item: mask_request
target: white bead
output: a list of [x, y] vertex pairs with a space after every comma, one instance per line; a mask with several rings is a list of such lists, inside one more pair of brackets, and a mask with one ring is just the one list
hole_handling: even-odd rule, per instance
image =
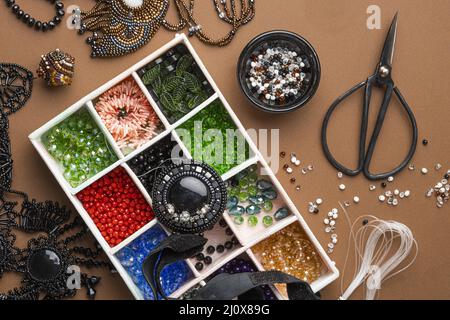
[[383, 195], [379, 195], [378, 199], [380, 200], [378, 201], [384, 202], [386, 199], [387, 198]]
[[321, 205], [323, 202], [324, 201], [320, 198], [317, 198], [316, 200], [316, 204]]
[[129, 7], [133, 8], [137, 8], [143, 5], [144, 0], [124, 0], [124, 3]]
[[360, 198], [358, 196], [354, 196], [353, 200], [355, 204], [356, 203], [359, 203], [360, 202]]
[[344, 184], [340, 184], [339, 187], [340, 190], [342, 191], [346, 189], [346, 186]]
[[400, 191], [397, 189], [394, 190], [394, 195], [399, 195]]
[[394, 178], [393, 176], [389, 176], [387, 180], [389, 181], [387, 182], [391, 182], [395, 179]]
[[337, 208], [333, 208], [331, 211], [333, 214], [338, 213], [338, 209]]
[[333, 244], [337, 244], [338, 241], [337, 238], [333, 238], [332, 241]]
[[331, 211], [329, 212], [328, 213], [328, 217], [331, 217], [329, 218], [333, 217], [333, 213]]
[[324, 220], [324, 224], [328, 225], [329, 223], [330, 225], [330, 220], [326, 218]]
[[293, 172], [293, 169], [289, 167], [286, 169], [286, 172], [290, 174]]
[[329, 224], [330, 226], [334, 226], [336, 222], [334, 220], [330, 220], [332, 221], [329, 221]]
[[337, 175], [337, 176], [340, 180], [343, 176], [343, 173], [342, 172], [338, 172]]
[[410, 190], [406, 190], [404, 193], [405, 197], [409, 197], [410, 195]]
[[301, 162], [301, 161], [297, 159], [294, 164], [297, 166], [300, 166]]
[[332, 217], [333, 219], [337, 219], [338, 218], [338, 214], [336, 213], [334, 213]]
[[422, 174], [427, 174], [428, 173], [428, 169], [426, 168], [422, 168], [421, 171]]

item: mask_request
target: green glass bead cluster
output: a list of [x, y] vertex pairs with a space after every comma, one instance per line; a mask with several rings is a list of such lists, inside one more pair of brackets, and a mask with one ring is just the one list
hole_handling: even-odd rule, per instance
[[60, 163], [64, 171], [64, 178], [69, 182], [72, 187], [76, 187], [82, 183], [118, 160], [117, 156], [111, 149], [105, 137], [89, 113], [88, 109], [83, 108], [78, 111], [45, 133], [42, 138], [42, 141], [47, 150], [54, 159]]
[[241, 225], [245, 222], [244, 216], [247, 215], [247, 222], [250, 227], [255, 227], [259, 222], [258, 215], [262, 212], [266, 213], [262, 219], [262, 223], [265, 228], [270, 227], [276, 221], [282, 220], [288, 216], [289, 212], [287, 208], [283, 207], [279, 209], [272, 215], [273, 207], [273, 200], [277, 199], [278, 194], [275, 188], [271, 182], [265, 179], [260, 179], [257, 173], [257, 166], [255, 165], [239, 173], [228, 181], [228, 193], [227, 210], [229, 215], [233, 217], [234, 224]]
[[176, 130], [183, 142], [188, 148], [194, 159], [205, 162], [212, 166], [219, 174], [224, 174], [237, 165], [243, 162], [249, 158], [249, 146], [231, 118], [223, 104], [218, 100], [216, 100], [208, 106], [183, 124]]

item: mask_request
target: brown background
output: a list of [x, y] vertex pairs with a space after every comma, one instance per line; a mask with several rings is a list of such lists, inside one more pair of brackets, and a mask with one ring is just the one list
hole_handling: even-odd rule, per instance
[[[305, 176], [297, 174], [297, 179], [304, 189], [298, 193], [289, 182], [289, 177], [280, 170], [278, 176], [321, 243], [326, 246], [329, 239], [323, 230], [322, 216], [340, 201], [351, 200], [356, 193], [361, 197], [361, 203], [350, 207], [349, 213], [352, 220], [364, 214], [372, 214], [385, 219], [393, 219], [404, 223], [412, 229], [420, 248], [417, 260], [411, 268], [383, 284], [380, 297], [384, 299], [450, 299], [449, 206], [438, 210], [433, 199], [425, 199], [424, 192], [439, 179], [445, 169], [450, 168], [450, 142], [448, 136], [450, 113], [450, 100], [448, 92], [450, 81], [450, 19], [450, 0], [393, 0], [377, 1], [347, 0], [343, 1], [307, 0], [284, 0], [280, 1], [256, 0], [256, 19], [239, 31], [235, 40], [225, 48], [208, 47], [194, 39], [193, 44], [203, 61], [232, 107], [247, 128], [281, 128], [280, 150], [297, 153], [304, 164], [312, 163], [315, 167], [314, 172]], [[389, 187], [412, 190], [412, 196], [393, 208], [379, 203], [377, 197], [380, 188], [373, 192], [368, 191], [369, 182], [362, 176], [341, 180], [348, 186], [345, 192], [339, 192], [336, 172], [325, 160], [320, 145], [320, 126], [325, 111], [337, 96], [373, 72], [392, 16], [398, 9], [399, 13], [398, 39], [394, 63], [394, 79], [416, 114], [420, 131], [420, 141], [426, 137], [430, 142], [426, 148], [420, 144], [413, 160], [417, 168], [428, 167], [430, 172], [424, 176], [417, 171], [403, 171]], [[58, 47], [74, 55], [77, 60], [76, 79], [71, 87], [55, 90], [46, 88], [41, 81], [36, 81], [32, 98], [24, 109], [11, 117], [10, 130], [14, 163], [14, 189], [24, 190], [37, 199], [53, 199], [69, 203], [61, 189], [28, 140], [28, 134], [90, 92], [173, 38], [173, 33], [161, 29], [149, 44], [134, 54], [112, 60], [92, 60], [89, 56], [90, 50], [82, 38], [62, 25], [48, 34], [34, 32], [21, 23], [1, 3], [0, 12], [0, 61], [17, 63], [36, 71], [40, 55]], [[321, 85], [315, 98], [303, 109], [291, 114], [274, 116], [254, 110], [241, 94], [235, 76], [236, 61], [244, 45], [257, 34], [272, 29], [287, 29], [298, 33], [310, 40], [318, 52], [323, 68]], [[409, 124], [397, 105], [391, 104], [374, 159], [374, 170], [389, 169], [400, 161], [406, 153], [410, 139]], [[330, 127], [331, 142], [339, 159], [345, 159], [349, 165], [355, 162], [360, 110], [360, 100], [356, 96], [337, 114]], [[119, 276], [103, 273], [103, 280], [98, 287], [98, 299], [130, 299], [131, 295]], [[204, 28], [218, 34], [226, 29], [220, 28], [210, 0], [197, 0], [197, 13]], [[347, 248], [348, 225], [342, 218], [338, 224], [340, 243], [332, 256], [341, 272]], [[45, 18], [55, 14], [49, 5], [40, 1], [20, 0], [22, 7], [36, 17]], [[378, 4], [382, 10], [382, 30], [369, 31], [366, 26], [366, 9], [371, 4]], [[308, 202], [320, 196], [325, 200], [318, 217], [308, 214], [306, 208]], [[322, 291], [324, 299], [336, 299], [341, 292], [339, 279]], [[8, 274], [0, 283], [0, 291], [5, 291], [17, 283], [17, 277]], [[67, 6], [75, 3], [87, 9], [94, 3], [90, 0], [64, 1]], [[438, 161], [445, 166], [439, 173], [433, 169]], [[352, 298], [361, 298], [363, 293], [359, 290]], [[25, 238], [20, 236], [19, 243], [24, 244]], [[84, 291], [76, 297], [85, 298]], [[354, 271], [348, 268], [347, 277]]]

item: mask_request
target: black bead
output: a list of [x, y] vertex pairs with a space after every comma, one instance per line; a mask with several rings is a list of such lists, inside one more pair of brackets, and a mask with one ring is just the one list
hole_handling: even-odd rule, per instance
[[233, 231], [228, 227], [227, 229], [226, 227], [225, 233], [226, 231], [226, 235], [230, 236], [233, 235]]
[[25, 14], [23, 10], [18, 10], [16, 14], [17, 18], [21, 19], [24, 15]]
[[213, 246], [208, 246], [206, 250], [207, 253], [211, 255], [214, 254], [215, 251], [215, 247]]
[[363, 225], [367, 225], [369, 221], [367, 220], [369, 219], [364, 219], [362, 222]]
[[232, 249], [233, 245], [231, 241], [227, 241], [226, 243], [225, 241], [225, 248], [228, 250]]
[[428, 145], [428, 140], [427, 139], [423, 139], [422, 143], [424, 146]]
[[93, 276], [88, 279], [88, 283], [92, 286], [94, 286], [99, 283], [101, 279], [100, 277]]
[[63, 10], [57, 10], [57, 16], [62, 17], [65, 15], [65, 11]]
[[29, 14], [24, 14], [22, 18], [22, 20], [26, 23], [28, 23], [30, 18], [31, 18]]
[[212, 262], [212, 258], [210, 256], [206, 256], [204, 260], [204, 262], [206, 265], [210, 265]]
[[41, 30], [42, 26], [42, 22], [40, 21], [36, 21], [35, 25], [35, 29], [37, 30]]
[[10, 7], [15, 3], [15, 0], [7, 0], [6, 3], [7, 6]]
[[382, 182], [381, 185], [382, 188], [386, 188], [387, 185], [386, 182]]
[[221, 220], [220, 218], [219, 225], [223, 228], [227, 226], [227, 225], [226, 221], [222, 218]]
[[199, 261], [203, 261], [205, 258], [204, 254], [203, 253], [199, 253], [196, 255], [196, 259]]
[[64, 4], [61, 2], [57, 2], [55, 6], [55, 8], [59, 10], [64, 8]]
[[195, 265], [196, 270], [200, 271], [202, 270], [204, 266], [202, 262], [197, 262]]
[[216, 247], [216, 251], [219, 253], [223, 253], [225, 249], [223, 245], [219, 245]]
[[30, 27], [34, 26], [35, 22], [36, 22], [35, 18], [33, 18], [31, 17], [28, 22], [28, 24]]
[[12, 11], [15, 13], [20, 10], [20, 7], [16, 4], [12, 6]]
[[50, 29], [54, 29], [56, 25], [55, 24], [53, 21], [49, 21], [51, 22], [48, 22], [48, 28]]
[[53, 21], [57, 26], [60, 22], [61, 24], [62, 19], [60, 17], [56, 16], [53, 18]]
[[448, 173], [444, 175], [444, 178], [448, 180], [450, 177], [450, 175]]
[[48, 30], [48, 23], [46, 22], [45, 21], [42, 25], [42, 29], [44, 32]]

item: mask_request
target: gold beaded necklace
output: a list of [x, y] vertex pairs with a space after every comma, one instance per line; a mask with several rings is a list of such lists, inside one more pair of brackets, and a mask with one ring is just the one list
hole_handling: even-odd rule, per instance
[[83, 34], [87, 31], [93, 32], [92, 36], [88, 37], [87, 41], [92, 49], [91, 57], [112, 57], [121, 56], [136, 51], [150, 41], [161, 25], [171, 31], [181, 31], [188, 26], [189, 36], [197, 36], [201, 41], [210, 45], [224, 46], [231, 42], [239, 28], [252, 20], [255, 14], [254, 0], [212, 0], [216, 11], [220, 19], [233, 27], [224, 37], [213, 39], [206, 34], [194, 16], [194, 8], [195, 0], [189, 0], [189, 4], [182, 0], [173, 0], [179, 19], [178, 23], [174, 24], [169, 23], [165, 18], [169, 8], [169, 0], [97, 0], [96, 5], [88, 11], [75, 10], [73, 23], [80, 23], [79, 33]]

